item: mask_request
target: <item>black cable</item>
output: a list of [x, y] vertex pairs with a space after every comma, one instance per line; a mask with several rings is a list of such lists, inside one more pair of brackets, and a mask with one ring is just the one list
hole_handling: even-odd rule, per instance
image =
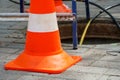
[[[105, 10], [108, 10], [118, 6], [120, 6], [120, 3], [116, 4], [115, 4], [111, 6], [106, 7]], [[104, 11], [100, 11], [96, 16], [92, 18], [92, 22], [100, 15], [103, 13], [104, 13]]]
[[116, 4], [115, 4], [111, 6], [106, 7], [105, 9], [108, 10], [118, 6], [120, 6], [120, 3]]
[[[119, 28], [120, 30], [120, 25], [119, 24], [113, 16], [105, 9], [99, 5], [89, 1], [89, 4], [93, 5], [99, 8], [109, 15], [115, 24], [116, 24], [117, 28]], [[99, 14], [97, 15], [93, 18], [94, 21], [95, 18], [99, 16]], [[119, 5], [119, 4], [118, 3], [118, 5]], [[113, 5], [113, 7], [114, 7], [114, 6]]]
[[[87, 31], [90, 25], [95, 19], [96, 18], [105, 11], [100, 11], [99, 14], [98, 14], [88, 21], [87, 25], [86, 25], [82, 35], [79, 43], [80, 43], [80, 47], [82, 45]], [[107, 8], [104, 9], [107, 10], [108, 10], [115, 7], [120, 5], [120, 4], [115, 4], [115, 5], [107, 7]]]

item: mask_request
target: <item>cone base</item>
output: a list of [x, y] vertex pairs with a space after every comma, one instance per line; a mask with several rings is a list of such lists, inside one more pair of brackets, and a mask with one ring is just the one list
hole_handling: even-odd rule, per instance
[[70, 56], [66, 54], [67, 53], [63, 51], [62, 53], [56, 55], [48, 56], [37, 56], [29, 55], [24, 52], [14, 60], [11, 61], [6, 64], [5, 64], [4, 68], [7, 70], [20, 70], [24, 71], [37, 72], [48, 73], [52, 74], [56, 74], [60, 73], [64, 71], [68, 68], [81, 60], [83, 59], [79, 56]]

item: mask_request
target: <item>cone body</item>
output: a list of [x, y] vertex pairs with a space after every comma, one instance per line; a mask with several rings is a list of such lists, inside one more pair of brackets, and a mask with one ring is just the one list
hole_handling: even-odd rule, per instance
[[16, 70], [31, 71], [36, 72], [53, 73], [60, 73], [64, 71], [69, 67], [76, 63], [77, 62], [81, 60], [81, 57], [79, 56], [70, 56], [62, 49], [60, 40], [59, 33], [56, 16], [54, 1], [52, 0], [31, 0], [30, 12], [28, 26], [26, 39], [26, 43], [24, 51], [15, 59], [11, 61], [6, 64], [5, 65], [5, 69], [8, 70]]

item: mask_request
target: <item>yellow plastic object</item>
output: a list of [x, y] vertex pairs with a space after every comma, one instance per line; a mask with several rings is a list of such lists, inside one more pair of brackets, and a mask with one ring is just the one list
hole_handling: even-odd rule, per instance
[[81, 46], [82, 46], [86, 33], [89, 27], [89, 25], [90, 25], [92, 20], [89, 20], [84, 30], [79, 43], [80, 45]]

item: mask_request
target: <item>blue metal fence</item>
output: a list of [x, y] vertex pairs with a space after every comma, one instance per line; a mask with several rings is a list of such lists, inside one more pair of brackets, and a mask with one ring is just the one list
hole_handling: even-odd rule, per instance
[[[72, 0], [72, 12], [73, 14], [76, 18], [73, 20], [72, 25], [72, 33], [73, 35], [72, 34], [73, 38], [73, 49], [77, 49], [78, 42], [77, 31], [77, 4], [76, 0]], [[86, 12], [86, 18], [89, 19], [90, 19], [89, 5], [89, 1], [88, 3], [89, 0], [85, 0]], [[20, 13], [24, 13], [24, 0], [20, 0]]]

